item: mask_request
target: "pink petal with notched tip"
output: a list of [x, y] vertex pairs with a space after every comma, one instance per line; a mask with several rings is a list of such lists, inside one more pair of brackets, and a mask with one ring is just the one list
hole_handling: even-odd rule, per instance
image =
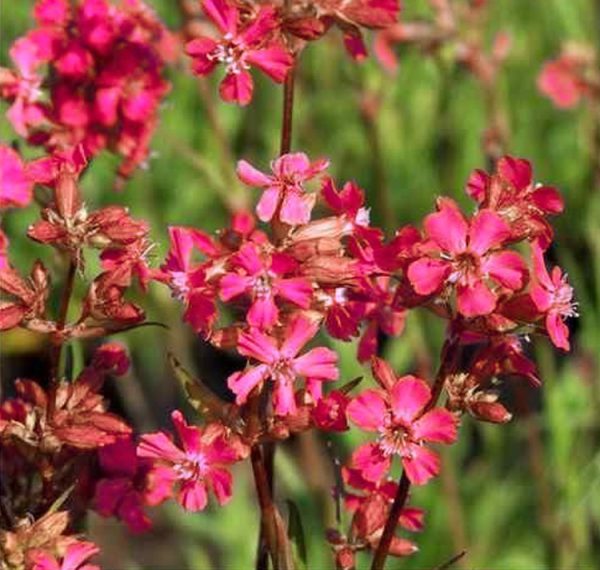
[[401, 378], [394, 384], [389, 393], [390, 397], [391, 406], [395, 419], [407, 426], [411, 424], [429, 401], [431, 396], [431, 392], [429, 387], [426, 382], [421, 379], [411, 375], [408, 375]]
[[367, 480], [373, 482], [380, 482], [383, 477], [389, 472], [391, 461], [390, 457], [383, 455], [379, 447], [373, 443], [363, 445], [356, 449], [352, 455], [350, 463], [352, 467], [361, 471], [363, 477]]
[[476, 168], [470, 175], [466, 185], [466, 193], [479, 204], [486, 198], [487, 188], [490, 182], [490, 175], [484, 171]]
[[541, 186], [531, 193], [531, 199], [535, 206], [545, 213], [552, 214], [560, 214], [564, 209], [564, 201], [558, 190], [556, 188], [548, 186]]
[[410, 282], [416, 293], [420, 295], [429, 295], [439, 290], [452, 271], [450, 263], [440, 260], [436, 260], [428, 258], [421, 258], [412, 263], [408, 269], [407, 275]]
[[203, 510], [206, 506], [208, 501], [205, 483], [194, 480], [184, 482], [177, 493], [177, 500], [187, 511], [196, 512]]
[[293, 57], [281, 46], [276, 45], [271, 47], [256, 50], [246, 51], [244, 61], [256, 67], [275, 81], [279, 83], [283, 82], [286, 78], [287, 74], [293, 63]]
[[260, 366], [253, 367], [241, 372], [236, 372], [229, 376], [227, 383], [230, 390], [236, 394], [236, 404], [240, 405], [246, 402], [247, 397], [252, 390], [269, 376], [269, 371], [267, 365], [258, 365]]
[[438, 455], [426, 447], [414, 444], [409, 444], [408, 454], [402, 456], [402, 464], [406, 472], [408, 479], [415, 485], [423, 485], [438, 474], [440, 470], [440, 460]]
[[216, 26], [223, 34], [230, 34], [235, 35], [237, 30], [237, 23], [239, 15], [237, 8], [226, 0], [202, 0], [201, 6], [205, 14]]
[[245, 106], [249, 104], [252, 98], [253, 90], [253, 81], [251, 76], [247, 71], [243, 70], [238, 73], [233, 73], [227, 74], [220, 84], [219, 91], [221, 98], [225, 101], [231, 103], [236, 103], [241, 106]]
[[286, 339], [281, 347], [281, 354], [287, 358], [292, 358], [296, 356], [300, 350], [308, 341], [314, 337], [318, 330], [318, 324], [301, 315], [294, 318], [288, 328]]
[[309, 308], [313, 290], [310, 282], [303, 278], [290, 278], [288, 279], [278, 279], [273, 284], [276, 294], [287, 300], [292, 302], [302, 308]]
[[527, 160], [509, 156], [505, 156], [500, 158], [497, 165], [497, 170], [501, 177], [508, 181], [518, 189], [523, 190], [527, 188], [532, 182], [532, 170], [531, 163]]
[[272, 296], [266, 296], [268, 297], [258, 298], [254, 301], [249, 310], [247, 316], [247, 321], [251, 326], [262, 330], [269, 329], [277, 322], [279, 311]]
[[459, 253], [465, 251], [469, 226], [464, 216], [453, 201], [446, 199], [441, 204], [440, 211], [429, 215], [425, 218], [424, 227], [428, 237], [431, 239], [443, 250], [454, 253]]
[[285, 193], [280, 213], [280, 220], [285, 223], [291, 225], [300, 225], [308, 223], [310, 220], [312, 210], [316, 200], [316, 194], [301, 194], [292, 190]]
[[351, 421], [363, 429], [369, 431], [376, 431], [383, 426], [387, 410], [387, 405], [380, 391], [373, 389], [369, 389], [360, 393], [357, 397], [352, 399], [347, 408], [347, 414]]
[[453, 414], [447, 410], [440, 408], [436, 408], [426, 413], [414, 422], [412, 426], [412, 434], [415, 439], [441, 443], [452, 443], [456, 440], [457, 434], [456, 420]]
[[192, 70], [195, 74], [203, 76], [211, 73], [218, 64], [218, 60], [210, 56], [218, 46], [217, 42], [207, 37], [200, 37], [188, 42], [185, 47], [185, 53], [193, 58], [192, 64]]
[[457, 309], [462, 315], [469, 318], [479, 316], [490, 314], [495, 309], [497, 301], [497, 297], [480, 279], [468, 285], [458, 285], [457, 290]]
[[281, 351], [277, 348], [275, 339], [260, 331], [254, 329], [248, 332], [244, 332], [239, 335], [238, 344], [238, 350], [242, 355], [251, 357], [261, 362], [268, 363], [273, 363], [279, 359]]
[[527, 279], [528, 273], [527, 267], [520, 255], [515, 252], [510, 251], [506, 251], [488, 256], [483, 262], [481, 266], [481, 271], [484, 275], [488, 274], [492, 278], [503, 286], [513, 290], [519, 290], [524, 286]]
[[240, 160], [237, 164], [236, 172], [240, 180], [246, 185], [254, 187], [268, 187], [272, 182], [272, 177], [265, 174], [256, 168], [248, 162], [244, 160]]
[[260, 272], [264, 269], [264, 264], [254, 244], [250, 243], [247, 243], [242, 246], [234, 257], [234, 261], [245, 269], [249, 274], [254, 275]]
[[295, 400], [293, 386], [292, 382], [284, 380], [279, 380], [276, 385], [273, 396], [274, 407], [277, 415], [281, 416], [294, 415], [297, 410], [297, 406]]
[[268, 187], [263, 193], [256, 207], [256, 213], [259, 219], [264, 222], [269, 222], [273, 217], [279, 203], [280, 191], [278, 187]]
[[469, 249], [473, 252], [482, 255], [491, 249], [500, 245], [511, 236], [510, 225], [494, 212], [490, 210], [480, 210], [472, 220], [469, 232]]
[[250, 289], [252, 282], [252, 278], [235, 273], [229, 273], [224, 275], [219, 282], [219, 288], [220, 298], [226, 302], [246, 292], [249, 287]]
[[201, 438], [202, 432], [198, 427], [188, 425], [182, 414], [179, 410], [174, 410], [171, 414], [171, 418], [177, 433], [180, 439], [182, 446], [186, 453], [191, 454], [197, 454], [201, 452]]
[[545, 324], [550, 338], [555, 346], [566, 351], [570, 351], [569, 334], [569, 329], [562, 319], [559, 313], [555, 311], [550, 311], [546, 317]]
[[184, 452], [176, 446], [170, 438], [162, 432], [143, 435], [137, 448], [137, 453], [138, 457], [162, 460], [177, 463], [186, 460]]
[[331, 380], [336, 380], [338, 377], [337, 360], [337, 354], [333, 351], [324, 347], [317, 347], [298, 357], [294, 361], [293, 368], [300, 376], [309, 377], [314, 379]]
[[224, 469], [215, 468], [210, 471], [208, 477], [213, 491], [220, 505], [225, 505], [231, 499], [232, 495], [233, 480], [230, 472]]

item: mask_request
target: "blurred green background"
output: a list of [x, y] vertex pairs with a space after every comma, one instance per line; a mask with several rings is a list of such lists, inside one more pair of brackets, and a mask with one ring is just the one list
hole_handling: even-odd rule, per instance
[[[566, 213], [556, 221], [555, 261], [565, 267], [576, 290], [581, 316], [574, 325], [574, 350], [567, 356], [557, 354], [545, 339], [534, 339], [529, 347], [539, 366], [545, 386], [535, 392], [514, 382], [506, 395], [516, 417], [508, 426], [483, 425], [465, 418], [459, 442], [444, 455], [445, 467], [437, 481], [413, 492], [412, 503], [426, 510], [426, 531], [415, 537], [421, 551], [409, 559], [389, 559], [387, 568], [432, 569], [465, 548], [468, 554], [456, 567], [500, 570], [600, 568], [600, 188], [592, 188], [589, 114], [585, 109], [558, 111], [536, 91], [536, 77], [543, 62], [559, 53], [562, 41], [575, 40], [600, 45], [600, 3], [595, 0], [498, 0], [490, 3], [489, 39], [499, 30], [509, 31], [514, 43], [497, 87], [510, 124], [509, 152], [533, 160], [537, 180], [560, 187], [566, 201]], [[480, 89], [471, 74], [453, 64], [451, 54], [431, 59], [413, 49], [401, 49], [399, 74], [387, 76], [373, 58], [358, 66], [346, 56], [336, 30], [303, 53], [296, 97], [293, 149], [332, 158], [331, 172], [341, 181], [354, 178], [370, 195], [373, 188], [388, 188], [393, 207], [384, 211], [373, 195], [375, 221], [395, 224], [416, 223], [433, 207], [436, 194], [448, 194], [467, 205], [462, 188], [471, 169], [486, 166], [480, 143], [486, 120]], [[263, 167], [278, 153], [281, 89], [260, 78], [252, 105], [244, 109], [219, 103], [214, 80], [201, 91], [196, 80], [179, 67], [168, 71], [173, 87], [163, 107], [147, 170], [139, 171], [120, 194], [112, 190], [117, 159], [107, 153], [95, 161], [82, 184], [88, 206], [121, 203], [152, 223], [156, 263], [165, 258], [167, 226], [190, 224], [212, 232], [227, 223], [227, 200], [254, 199], [252, 191], [239, 188], [234, 179], [235, 160], [244, 157]], [[144, 537], [131, 537], [115, 522], [91, 517], [92, 538], [103, 547], [103, 567], [109, 570], [160, 569], [245, 569], [253, 566], [258, 521], [249, 473], [244, 466], [237, 468], [234, 498], [226, 508], [213, 507], [198, 515], [186, 515], [175, 504], [153, 510], [155, 529]], [[143, 328], [120, 338], [131, 349], [134, 365], [130, 377], [112, 384], [116, 407], [145, 432], [167, 424], [169, 409], [183, 405], [180, 391], [165, 360], [166, 349], [174, 352], [191, 370], [220, 383], [233, 365], [197, 341], [180, 322], [180, 309], [163, 288], [155, 287], [144, 303], [150, 319], [165, 322], [171, 329]], [[325, 441], [307, 437], [287, 443], [276, 457], [278, 497], [298, 504], [307, 536], [310, 569], [331, 568], [333, 564], [324, 541], [324, 524], [330, 524], [333, 504], [326, 491], [333, 473]], [[412, 371], [422, 360], [435, 362], [442, 338], [441, 326], [426, 313], [411, 314], [404, 336], [385, 343], [385, 355], [400, 372]], [[34, 375], [43, 364], [38, 340], [18, 332], [1, 338], [4, 383], [17, 373]], [[33, 207], [7, 214], [2, 223], [11, 241], [10, 260], [22, 270], [49, 251], [24, 239], [25, 228], [38, 214]], [[31, 2], [2, 0], [0, 65], [9, 65], [8, 50], [13, 39], [31, 27]], [[366, 373], [355, 361], [355, 346], [336, 343], [345, 380]], [[343, 460], [362, 437], [356, 431], [329, 438], [333, 453]], [[182, 25], [176, 1], [150, 0], [172, 30]], [[377, 95], [381, 104], [374, 124], [364, 120], [360, 103]], [[405, 0], [404, 19], [429, 14], [425, 0]], [[73, 353], [76, 368], [81, 365], [90, 347], [76, 343]], [[0, 131], [1, 140], [12, 142], [14, 135], [2, 117]], [[22, 149], [27, 157], [39, 152]]]

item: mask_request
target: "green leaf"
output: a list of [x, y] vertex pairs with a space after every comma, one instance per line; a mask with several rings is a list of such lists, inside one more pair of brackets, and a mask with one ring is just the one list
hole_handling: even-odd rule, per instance
[[290, 540], [295, 567], [298, 570], [305, 570], [308, 568], [307, 557], [307, 552], [305, 536], [299, 509], [293, 501], [288, 500], [286, 501], [288, 508], [289, 515], [288, 532], [288, 536]]

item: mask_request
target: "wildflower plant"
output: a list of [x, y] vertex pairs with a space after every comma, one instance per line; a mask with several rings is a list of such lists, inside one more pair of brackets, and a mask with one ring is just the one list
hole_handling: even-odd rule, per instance
[[[250, 196], [260, 191], [254, 211], [236, 211], [229, 226], [214, 233], [172, 222], [166, 259], [153, 268], [147, 255], [152, 247], [149, 224], [119, 205], [96, 208], [85, 200], [80, 181], [99, 150], [109, 148], [122, 158], [118, 176], [129, 176], [146, 159], [159, 105], [170, 87], [162, 73], [176, 39], [141, 1], [40, 0], [34, 4], [35, 28], [10, 47], [14, 68], [0, 70], [0, 96], [9, 103], [8, 118], [17, 135], [47, 154], [27, 162], [11, 147], [0, 146], [1, 208], [29, 205], [34, 186], [45, 188], [48, 197], [26, 235], [60, 260], [53, 272], [45, 259], [36, 261], [27, 277], [12, 267], [10, 247], [0, 250], [0, 330], [23, 328], [48, 336], [49, 358], [46, 384], [18, 378], [0, 406], [0, 569], [97, 568], [87, 562], [99, 549], [85, 538], [83, 519], [88, 510], [120, 519], [131, 532], [142, 533], [152, 527], [151, 507], [172, 499], [196, 517], [211, 502], [224, 507], [235, 492], [236, 463], [250, 462], [260, 511], [259, 567], [299, 568], [286, 523], [273, 494], [276, 445], [309, 429], [329, 433], [357, 429], [365, 432], [364, 442], [345, 458], [336, 492], [348, 514], [326, 536], [338, 569], [352, 569], [358, 552], [371, 551], [373, 570], [382, 570], [387, 556], [412, 556], [419, 548], [413, 533], [427, 531], [427, 514], [409, 499], [411, 487], [426, 485], [442, 470], [437, 444], [450, 446], [459, 438], [461, 422], [474, 420], [505, 424], [512, 416], [499, 397], [497, 378], [510, 373], [539, 386], [539, 376], [523, 345], [529, 335], [545, 335], [559, 350], [570, 350], [568, 319], [577, 314], [573, 290], [561, 268], [549, 266], [548, 251], [555, 238], [551, 220], [565, 207], [556, 188], [536, 183], [529, 161], [505, 154], [494, 163], [492, 171], [474, 170], [464, 186], [472, 207], [465, 209], [449, 197], [439, 197], [421, 224], [398, 227], [391, 234], [371, 223], [366, 193], [355, 181], [336, 181], [329, 171], [330, 160], [291, 150], [294, 80], [303, 49], [337, 25], [349, 52], [359, 60], [367, 54], [362, 29], [380, 29], [378, 52], [388, 57], [400, 6], [393, 0], [320, 1], [307, 3], [203, 0], [200, 7], [210, 24], [210, 34], [187, 38], [183, 47], [191, 73], [202, 76], [221, 70], [220, 95], [225, 102], [247, 105], [254, 95], [253, 67], [284, 87], [280, 153], [269, 166], [239, 159], [236, 173]], [[222, 397], [170, 357], [191, 404], [200, 412], [202, 420], [171, 410], [173, 432], [138, 433], [114, 411], [102, 388], [106, 382], [125, 382], [130, 360], [121, 344], [102, 341], [77, 377], [71, 378], [64, 364], [66, 347], [73, 340], [98, 340], [145, 324], [143, 300], [150, 287], [167, 289], [192, 331], [219, 350], [234, 352], [244, 364], [221, 379]], [[380, 355], [379, 338], [403, 334], [409, 312], [426, 310], [444, 323], [445, 335], [436, 376], [398, 375]], [[375, 386], [342, 377], [337, 354], [328, 340], [357, 341], [357, 361], [370, 364]], [[440, 27], [447, 2], [436, 2]], [[48, 303], [52, 294], [61, 297], [57, 311]], [[429, 26], [420, 41], [432, 41]], [[454, 26], [447, 35], [457, 41]]]

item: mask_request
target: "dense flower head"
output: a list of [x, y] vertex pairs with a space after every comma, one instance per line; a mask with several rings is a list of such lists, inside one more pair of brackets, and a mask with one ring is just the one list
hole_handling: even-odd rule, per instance
[[169, 33], [147, 6], [139, 0], [130, 0], [114, 4], [106, 0], [84, 0], [74, 3], [58, 0], [38, 0], [34, 9], [37, 27], [15, 42], [10, 51], [15, 70], [0, 69], [0, 96], [11, 104], [7, 116], [16, 132], [35, 145], [41, 145], [51, 152], [83, 144], [87, 155], [92, 156], [107, 147], [123, 157], [118, 173], [126, 178], [148, 157], [150, 137], [154, 129], [159, 104], [169, 89], [169, 84], [161, 77], [165, 63], [171, 57], [173, 41]]
[[176, 410], [171, 415], [179, 441], [179, 447], [163, 432], [143, 435], [137, 449], [138, 457], [153, 460], [153, 465], [148, 474], [148, 490], [147, 499], [150, 504], [157, 504], [173, 496], [187, 511], [197, 511], [202, 510], [207, 506], [209, 489], [213, 492], [219, 504], [223, 505], [232, 498], [232, 476], [226, 467], [239, 459], [236, 449], [229, 444], [222, 428], [217, 424], [210, 424], [202, 428], [190, 425], [185, 420], [180, 412]]
[[427, 442], [453, 443], [457, 434], [455, 417], [448, 411], [441, 408], [426, 409], [431, 399], [431, 390], [424, 380], [411, 376], [397, 378], [385, 363], [375, 360], [374, 375], [383, 388], [363, 390], [348, 406], [347, 411], [350, 420], [364, 430], [377, 433], [378, 437], [375, 442], [364, 444], [355, 451], [352, 458], [352, 467], [360, 470], [364, 478], [377, 483], [389, 471], [393, 456], [398, 455], [409, 479], [413, 484], [422, 485], [440, 472], [440, 461], [438, 455], [423, 444]]

